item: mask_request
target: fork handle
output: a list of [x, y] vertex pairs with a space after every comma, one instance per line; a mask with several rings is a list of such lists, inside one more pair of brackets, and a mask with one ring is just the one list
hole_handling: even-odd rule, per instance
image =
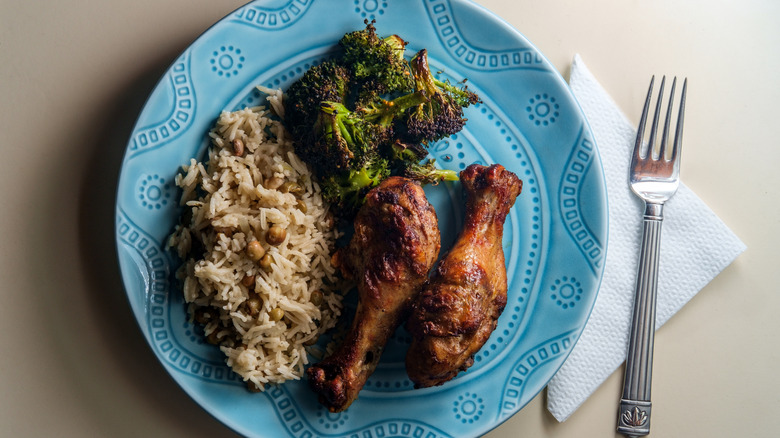
[[622, 397], [619, 410], [617, 431], [628, 436], [643, 436], [649, 434], [650, 427], [652, 366], [656, 311], [657, 285], [663, 211], [663, 204], [646, 203], [643, 225], [643, 234], [637, 275], [632, 318], [627, 355]]

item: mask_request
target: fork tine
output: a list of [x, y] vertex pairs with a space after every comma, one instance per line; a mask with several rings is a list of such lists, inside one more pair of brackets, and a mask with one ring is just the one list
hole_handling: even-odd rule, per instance
[[[671, 119], [671, 115], [673, 108], [674, 97], [676, 85], [676, 77], [674, 77], [672, 83], [663, 130], [659, 151], [659, 159], [666, 159], [666, 155], [668, 143], [668, 137]], [[661, 98], [663, 96], [659, 96], [659, 103]]]
[[641, 150], [642, 148], [642, 142], [648, 111], [650, 104], [654, 82], [654, 76], [652, 76], [640, 120], [637, 130], [636, 139], [632, 159], [632, 163], [634, 163], [642, 158]]
[[653, 159], [657, 159], [657, 156], [655, 154], [655, 148], [657, 131], [661, 107], [663, 99], [664, 91], [665, 80], [665, 76], [663, 76], [660, 84], [658, 97], [656, 105], [655, 112], [653, 118], [652, 126], [648, 143], [646, 157]]
[[687, 90], [687, 78], [685, 78], [683, 84], [677, 122], [675, 133], [674, 145], [672, 151], [671, 159], [674, 163], [675, 168], [679, 168], [679, 156], [681, 153], [682, 140], [685, 105]]

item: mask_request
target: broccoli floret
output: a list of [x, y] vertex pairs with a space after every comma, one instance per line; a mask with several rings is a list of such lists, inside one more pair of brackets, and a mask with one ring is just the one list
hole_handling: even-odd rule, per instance
[[410, 143], [397, 139], [393, 144], [391, 150], [391, 155], [394, 161], [403, 164], [409, 162], [418, 162], [427, 156], [428, 152], [420, 143]]
[[367, 154], [384, 150], [394, 139], [394, 123], [407, 109], [418, 105], [426, 99], [421, 93], [411, 93], [389, 101], [377, 101], [368, 106], [352, 111], [342, 103], [326, 101], [321, 103], [319, 116], [313, 127], [313, 150], [319, 153], [312, 155], [309, 160], [319, 174], [324, 176], [332, 172], [342, 172], [347, 170], [360, 168], [364, 163]]
[[342, 103], [325, 101], [321, 103], [319, 116], [313, 128], [315, 138], [314, 149], [318, 151], [318, 156], [312, 158], [312, 163], [319, 174], [324, 175], [335, 172], [343, 172], [351, 169], [360, 168], [366, 160], [366, 156], [370, 155], [382, 145], [390, 141], [393, 135], [393, 129], [392, 124], [373, 123], [347, 108]]
[[408, 64], [404, 56], [406, 42], [397, 35], [392, 35], [382, 39], [377, 35], [373, 22], [366, 21], [366, 29], [348, 33], [338, 42], [343, 50], [342, 61], [345, 66], [351, 70], [354, 78], [358, 83], [357, 101], [366, 101], [367, 97], [384, 94], [399, 92], [407, 92], [413, 88], [413, 83]]
[[350, 92], [352, 78], [351, 73], [347, 68], [333, 60], [328, 60], [307, 70], [301, 78], [292, 84], [286, 92], [285, 101], [285, 120], [288, 126], [295, 128], [304, 127], [310, 127], [318, 117], [320, 104], [324, 101], [341, 102], [346, 101]]
[[479, 97], [464, 86], [459, 87], [444, 81], [437, 80], [430, 70], [427, 57], [427, 50], [423, 49], [414, 56], [410, 62], [415, 82], [415, 89], [419, 92], [423, 92], [428, 98], [426, 102], [411, 110], [406, 123], [408, 139], [413, 142], [421, 142], [427, 144], [449, 136], [458, 132], [462, 129], [466, 121], [463, 112], [464, 107], [480, 102]]
[[347, 99], [352, 80], [350, 71], [334, 61], [326, 61], [311, 68], [297, 81], [292, 84], [287, 91], [284, 102], [285, 106], [285, 123], [293, 138], [296, 152], [303, 160], [311, 163], [316, 166], [315, 162], [323, 154], [312, 131], [312, 127], [317, 121], [320, 116], [320, 105], [322, 101], [341, 102]]
[[428, 155], [428, 151], [421, 145], [412, 143], [408, 143], [397, 140], [392, 144], [392, 155], [396, 171], [395, 173], [418, 181], [422, 184], [437, 184], [441, 181], [458, 181], [458, 173], [452, 170], [440, 169], [436, 167], [434, 159], [429, 159], [423, 163], [419, 162]]
[[390, 176], [390, 169], [388, 165], [388, 161], [376, 153], [369, 153], [365, 155], [363, 165], [341, 173], [332, 174], [322, 180], [321, 185], [324, 199], [332, 205], [332, 209], [337, 212], [341, 218], [348, 218], [354, 216], [363, 203], [365, 195], [370, 189], [378, 185], [385, 179]]

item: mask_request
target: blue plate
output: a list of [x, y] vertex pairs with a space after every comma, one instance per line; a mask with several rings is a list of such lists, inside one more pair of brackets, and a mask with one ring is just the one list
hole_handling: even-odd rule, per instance
[[[162, 364], [187, 393], [209, 412], [234, 430], [248, 436], [405, 436], [426, 437], [475, 436], [486, 433], [514, 414], [542, 390], [569, 354], [587, 321], [600, 284], [607, 245], [607, 203], [603, 171], [591, 131], [566, 83], [540, 52], [517, 31], [481, 7], [463, 0], [390, 1], [386, 0], [271, 0], [253, 2], [235, 11], [207, 31], [176, 60], [158, 84], [139, 117], [122, 164], [116, 209], [116, 235], [122, 275], [131, 307], [144, 334]], [[391, 340], [379, 366], [349, 410], [335, 415], [320, 406], [304, 380], [289, 382], [256, 395], [248, 392], [239, 378], [226, 367], [219, 350], [204, 343], [187, 322], [183, 299], [173, 279], [175, 261], [163, 246], [179, 215], [174, 177], [181, 165], [206, 150], [206, 135], [221, 111], [264, 103], [255, 85], [285, 88], [312, 65], [323, 60], [343, 33], [363, 28], [365, 19], [376, 19], [379, 34], [397, 33], [409, 42], [408, 54], [427, 47], [431, 66], [453, 81], [468, 78], [470, 86], [485, 102], [467, 109], [468, 124], [462, 132], [430, 147], [431, 153], [443, 167], [459, 170], [472, 163], [500, 163], [524, 179], [524, 188], [506, 222], [504, 241], [509, 284], [508, 303], [497, 328], [469, 370], [441, 387], [415, 390], [405, 374], [403, 359], [410, 338], [401, 328]], [[444, 251], [453, 241], [462, 223], [463, 207], [458, 183], [426, 188], [439, 216]]]

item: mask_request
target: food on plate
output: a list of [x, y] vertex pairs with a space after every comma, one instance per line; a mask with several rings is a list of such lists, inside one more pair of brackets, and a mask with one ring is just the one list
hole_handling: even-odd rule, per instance
[[367, 192], [391, 175], [401, 175], [427, 183], [457, 179], [457, 173], [436, 168], [433, 160], [422, 161], [427, 157], [426, 145], [460, 131], [466, 121], [462, 108], [480, 102], [479, 97], [462, 85], [439, 80], [429, 68], [426, 49], [421, 50], [408, 61], [405, 57], [406, 42], [396, 35], [380, 39], [372, 22], [362, 30], [346, 33], [339, 42], [340, 51], [334, 57], [311, 68], [289, 87], [285, 104], [285, 122], [294, 139], [296, 151], [302, 159], [312, 166], [322, 185], [324, 197], [343, 218], [351, 219], [360, 207]]
[[504, 220], [522, 189], [522, 182], [516, 175], [497, 164], [489, 167], [473, 164], [461, 172], [460, 177], [466, 197], [466, 208], [464, 225], [454, 245], [437, 265], [425, 287], [416, 300], [406, 326], [413, 338], [406, 357], [406, 370], [417, 388], [440, 385], [456, 376], [458, 372], [467, 370], [473, 363], [473, 356], [484, 344], [496, 326], [507, 300], [507, 280], [502, 242]]
[[[226, 357], [227, 364], [254, 390], [263, 390], [267, 384], [302, 378], [308, 360], [306, 347], [335, 324], [341, 311], [341, 293], [335, 285], [339, 281], [330, 259], [338, 235], [333, 226], [333, 219], [309, 168], [294, 153], [290, 137], [282, 124], [266, 107], [253, 107], [231, 112], [223, 112], [210, 133], [211, 144], [204, 162], [191, 161], [175, 179], [182, 191], [181, 202], [184, 207], [182, 219], [168, 241], [183, 261], [177, 272], [191, 319], [201, 327], [208, 342], [218, 345]], [[279, 112], [283, 111], [281, 91], [261, 89], [268, 94], [269, 104]]]
[[421, 186], [408, 178], [394, 176], [386, 179], [366, 194], [366, 200], [354, 220], [354, 233], [348, 245], [335, 252], [334, 263], [346, 275], [357, 282], [358, 302], [356, 313], [346, 337], [333, 353], [320, 362], [309, 367], [307, 373], [310, 385], [319, 396], [319, 400], [332, 412], [344, 411], [357, 397], [359, 392], [376, 367], [387, 341], [403, 321], [412, 302], [419, 292], [438, 256], [440, 245], [440, 237], [436, 213], [428, 201]]
[[480, 102], [479, 97], [464, 87], [457, 87], [445, 81], [438, 80], [429, 69], [427, 50], [422, 48], [410, 61], [416, 93], [421, 93], [426, 97], [425, 101], [412, 109], [406, 119], [406, 136], [407, 141], [426, 143], [442, 139], [458, 132], [462, 129], [466, 121], [464, 117], [463, 108]]
[[[222, 113], [210, 134], [212, 144], [203, 163], [192, 160], [175, 179], [182, 192], [183, 218], [168, 240], [184, 263], [177, 272], [192, 320], [201, 327], [208, 342], [219, 346], [229, 366], [243, 378], [250, 390], [262, 391], [268, 385], [306, 376], [322, 403], [335, 413], [349, 407], [377, 365], [387, 340], [404, 321], [441, 249], [436, 212], [427, 200], [421, 185], [458, 180], [457, 172], [439, 168], [428, 156], [427, 145], [461, 131], [466, 121], [463, 109], [481, 100], [464, 85], [441, 80], [431, 71], [425, 48], [407, 60], [405, 53], [406, 42], [396, 35], [380, 39], [371, 21], [365, 29], [344, 34], [336, 55], [306, 71], [286, 92], [257, 87], [267, 94], [271, 108], [257, 107]], [[338, 322], [345, 283], [357, 285], [358, 304], [354, 320], [337, 350], [304, 372], [309, 360], [306, 349]], [[335, 219], [355, 229], [348, 245], [333, 253], [339, 233]]]

